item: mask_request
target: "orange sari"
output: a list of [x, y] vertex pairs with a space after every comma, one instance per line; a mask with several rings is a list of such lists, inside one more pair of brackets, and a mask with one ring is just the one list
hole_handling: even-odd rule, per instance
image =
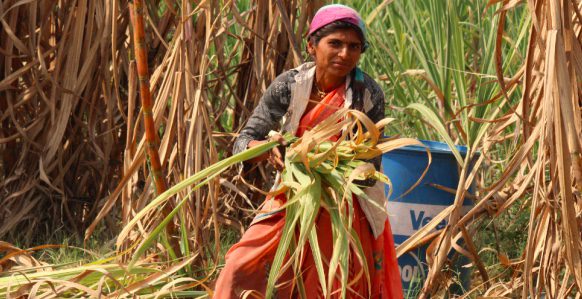
[[[231, 247], [226, 256], [226, 264], [220, 274], [215, 287], [214, 298], [240, 298], [247, 293], [252, 298], [264, 298], [271, 264], [278, 247], [285, 221], [284, 211], [259, 215], [244, 234], [239, 242]], [[354, 218], [353, 227], [360, 239], [363, 248], [370, 273], [372, 295], [368, 297], [368, 284], [365, 277], [355, 278], [363, 268], [353, 252], [352, 254], [348, 281], [353, 282], [348, 289], [348, 298], [368, 298], [397, 299], [403, 298], [402, 288], [391, 229], [387, 218], [384, 232], [375, 239], [367, 220], [357, 200], [354, 200]], [[344, 105], [344, 87], [343, 85], [330, 93], [312, 109], [304, 114], [295, 135], [301, 137], [305, 131], [310, 129]], [[313, 258], [310, 250], [305, 250], [307, 254], [302, 264], [303, 277], [307, 298], [322, 298], [322, 292]], [[316, 219], [317, 236], [324, 260], [329, 261], [333, 248], [331, 224], [329, 215], [323, 208]], [[298, 297], [293, 288], [293, 274], [287, 270], [279, 280], [280, 284], [276, 290], [275, 298], [294, 298]], [[286, 201], [285, 194], [267, 198], [264, 206], [274, 211]], [[332, 298], [340, 298], [340, 280], [335, 280], [332, 289]], [[326, 272], [328, 267], [324, 265]]]

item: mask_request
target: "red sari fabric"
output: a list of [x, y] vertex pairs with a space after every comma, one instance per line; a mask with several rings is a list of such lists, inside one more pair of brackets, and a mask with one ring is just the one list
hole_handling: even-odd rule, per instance
[[[303, 136], [304, 132], [311, 129], [324, 120], [329, 117], [335, 112], [339, 109], [343, 107], [345, 99], [345, 91], [344, 84], [328, 94], [314, 107], [303, 115], [295, 135], [299, 137]], [[338, 137], [339, 139], [339, 134], [329, 139], [336, 142]]]
[[[226, 265], [222, 270], [215, 286], [214, 298], [240, 298], [244, 296], [251, 298], [264, 298], [271, 264], [275, 256], [285, 221], [284, 211], [272, 214], [254, 222], [244, 234], [239, 242], [231, 247], [226, 256]], [[371, 281], [371, 296], [369, 296], [367, 279], [362, 275], [362, 267], [355, 254], [351, 252], [350, 265], [348, 298], [369, 298], [398, 299], [403, 298], [402, 288], [391, 229], [387, 218], [384, 232], [375, 240], [368, 222], [355, 197], [353, 227], [359, 237], [364, 250]], [[344, 104], [344, 85], [329, 94], [312, 109], [303, 115], [296, 135], [300, 137], [305, 132], [329, 116]], [[327, 264], [331, 257], [333, 243], [330, 216], [323, 208], [316, 219], [317, 234], [324, 262], [324, 269], [327, 274]], [[306, 248], [306, 255], [301, 266], [307, 298], [323, 298], [322, 291], [310, 248]], [[275, 298], [297, 298], [296, 287], [293, 288], [293, 274], [287, 270], [280, 278], [276, 289]], [[285, 195], [281, 194], [273, 198], [267, 198], [264, 206], [279, 207], [286, 201]], [[330, 298], [340, 298], [340, 281], [336, 279], [333, 284]]]

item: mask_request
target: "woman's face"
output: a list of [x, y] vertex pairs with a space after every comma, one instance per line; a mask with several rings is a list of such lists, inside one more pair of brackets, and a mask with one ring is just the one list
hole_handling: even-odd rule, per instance
[[316, 46], [310, 40], [308, 44], [308, 51], [314, 58], [318, 70], [334, 77], [343, 78], [356, 66], [360, 58], [363, 45], [355, 30], [351, 29], [338, 30], [322, 38]]

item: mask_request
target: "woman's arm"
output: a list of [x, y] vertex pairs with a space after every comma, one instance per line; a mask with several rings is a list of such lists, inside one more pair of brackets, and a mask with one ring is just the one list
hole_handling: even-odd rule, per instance
[[[385, 118], [385, 99], [384, 94], [381, 88], [374, 82], [374, 85], [371, 91], [371, 99], [373, 104], [373, 108], [367, 113], [368, 117], [375, 123], [376, 123]], [[382, 156], [379, 156], [374, 158], [369, 161], [374, 165], [377, 171], [380, 171]], [[380, 134], [383, 134], [383, 127], [380, 131]]]
[[[365, 79], [364, 83], [365, 87], [370, 94], [370, 99], [373, 105], [371, 109], [365, 113], [374, 123], [376, 123], [384, 118], [385, 118], [385, 99], [383, 91], [380, 87], [372, 78], [365, 74]], [[374, 158], [367, 160], [367, 162], [372, 163], [377, 171], [380, 171], [382, 159], [381, 155]], [[362, 180], [356, 182], [357, 184], [368, 187], [372, 186], [376, 183], [376, 179], [368, 179]], [[380, 130], [380, 134], [382, 134], [384, 130]], [[367, 105], [363, 105], [364, 107]]]
[[[251, 116], [235, 141], [233, 148], [233, 154], [239, 153], [247, 149], [252, 141], [260, 141], [267, 139], [267, 134], [272, 130], [276, 129], [280, 120], [287, 110], [289, 105], [289, 101], [291, 96], [289, 87], [294, 75], [294, 71], [287, 71], [278, 76], [269, 86], [261, 98], [258, 105], [253, 111]], [[251, 146], [257, 143], [255, 142]]]

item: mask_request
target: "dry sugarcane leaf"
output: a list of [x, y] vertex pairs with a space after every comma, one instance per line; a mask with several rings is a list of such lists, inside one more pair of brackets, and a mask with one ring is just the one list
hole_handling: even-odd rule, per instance
[[62, 245], [43, 245], [39, 246], [24, 250], [17, 249], [19, 250], [14, 250], [7, 254], [3, 256], [0, 260], [0, 266], [10, 260], [14, 262], [18, 265], [25, 268], [30, 268], [37, 267], [43, 265], [30, 254], [34, 252], [50, 248], [60, 248], [65, 247]]
[[[32, 69], [34, 66], [40, 62], [36, 60], [32, 62], [11, 73], [11, 74], [7, 76], [1, 81], [0, 82], [0, 91], [2, 91], [8, 89], [12, 87], [12, 83], [22, 76], [24, 74]], [[54, 49], [44, 53], [43, 56], [47, 56], [54, 51]]]
[[356, 144], [360, 144], [363, 138], [369, 139], [369, 145], [376, 146], [380, 137], [380, 131], [376, 126], [363, 112], [355, 110], [350, 110], [349, 114], [354, 116], [358, 120], [358, 124], [361, 122], [366, 130], [366, 134], [364, 136], [363, 132], [358, 132], [358, 141], [356, 141]]
[[157, 273], [155, 273], [140, 281], [131, 284], [125, 287], [121, 290], [116, 291], [109, 296], [116, 297], [121, 295], [125, 293], [130, 294], [134, 294], [141, 290], [149, 287], [153, 284], [159, 281], [168, 277], [183, 268], [194, 260], [197, 256], [193, 256], [180, 262]]
[[376, 7], [368, 16], [365, 21], [368, 26], [371, 24], [380, 12], [381, 11], [388, 5], [394, 1], [395, 0], [384, 0], [381, 4]]
[[16, 213], [11, 215], [10, 219], [6, 219], [2, 222], [2, 226], [0, 229], [0, 236], [1, 236], [11, 231], [25, 215], [35, 210], [35, 208], [42, 198], [38, 197], [32, 198], [26, 198], [27, 200], [18, 208]]
[[529, 154], [529, 152], [536, 142], [537, 140], [536, 138], [540, 136], [541, 131], [542, 127], [538, 124], [532, 133], [531, 138], [527, 140], [526, 144], [521, 147], [512, 159], [508, 165], [506, 170], [501, 176], [496, 183], [493, 188], [490, 189], [489, 193], [480, 200], [471, 211], [466, 214], [459, 222], [464, 223], [469, 219], [473, 217], [479, 211], [478, 208], [482, 208], [487, 202], [487, 200], [499, 191], [503, 185], [505, 183], [510, 180], [512, 173], [519, 167], [519, 163]]
[[294, 30], [293, 29], [287, 12], [284, 5], [281, 0], [276, 0], [275, 2], [279, 11], [281, 15], [282, 21], [285, 28], [288, 33], [287, 35], [292, 46], [294, 62], [295, 65], [300, 65], [303, 61], [300, 48], [300, 44], [295, 38], [293, 34]]
[[[566, 119], [562, 119], [559, 113], [568, 108], [562, 107], [559, 103], [555, 103], [562, 109], [556, 109], [556, 119], [557, 123], [556, 128], [557, 153], [560, 194], [558, 194], [562, 200], [561, 207], [561, 211], [563, 219], [563, 234], [569, 267], [574, 270], [574, 276], [578, 285], [582, 285], [582, 263], [580, 255], [582, 251], [579, 227], [577, 219], [575, 206], [572, 189], [572, 180], [570, 171], [572, 167], [567, 141], [567, 130], [565, 133], [562, 126], [567, 126]], [[566, 87], [569, 91], [569, 86], [555, 86], [561, 92]], [[563, 78], [560, 78], [558, 70], [558, 85], [564, 84]], [[564, 95], [561, 94], [557, 100], [561, 99]], [[561, 55], [558, 53], [558, 57]]]
[[[66, 74], [63, 80], [63, 87], [72, 91], [78, 82], [78, 77], [79, 65], [81, 54], [81, 46], [83, 33], [85, 28], [84, 24], [87, 16], [87, 1], [81, 0], [78, 3], [74, 21], [75, 23], [71, 37], [71, 41], [67, 41], [68, 47], [72, 50], [68, 53], [64, 73]], [[45, 161], [52, 161], [58, 149], [65, 132], [66, 126], [75, 102], [73, 95], [67, 93], [64, 96], [60, 110], [57, 116], [56, 126], [51, 139], [47, 145], [47, 150], [44, 156]], [[68, 17], [73, 18], [72, 14]], [[61, 47], [65, 46], [61, 43]]]
[[94, 231], [96, 227], [101, 221], [109, 212], [113, 207], [118, 197], [122, 191], [125, 186], [125, 183], [131, 179], [135, 171], [137, 171], [145, 159], [145, 153], [142, 151], [136, 156], [133, 163], [129, 169], [128, 174], [124, 175], [119, 184], [112, 194], [108, 198], [105, 204], [98, 214], [95, 219], [87, 229], [85, 232], [85, 241], [87, 241]]
[[88, 287], [81, 284], [65, 280], [47, 278], [44, 279], [32, 280], [33, 285], [30, 291], [30, 297], [34, 298], [42, 294], [37, 294], [45, 284], [50, 286], [48, 290], [43, 293], [42, 296], [53, 293], [55, 297], [63, 296], [63, 294], [58, 293], [54, 287], [54, 285], [58, 285], [63, 286], [67, 289], [71, 289], [78, 290], [85, 293], [94, 298], [101, 296], [96, 291]]
[[531, 168], [525, 179], [521, 181], [518, 190], [508, 199], [499, 207], [495, 215], [498, 216], [502, 213], [517, 200], [523, 196], [525, 192], [528, 188], [534, 177], [537, 172], [538, 167], [542, 167], [539, 158]]

